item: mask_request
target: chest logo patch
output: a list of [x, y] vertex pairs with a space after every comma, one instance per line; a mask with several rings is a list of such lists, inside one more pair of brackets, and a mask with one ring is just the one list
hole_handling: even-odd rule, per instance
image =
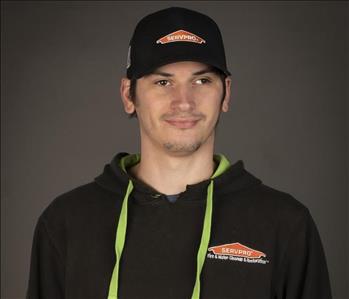
[[270, 262], [266, 258], [266, 253], [251, 248], [244, 245], [238, 242], [233, 243], [215, 246], [208, 248], [207, 258], [214, 259], [227, 260], [243, 262], [248, 263], [256, 263], [265, 264]]
[[200, 37], [190, 32], [183, 30], [179, 30], [162, 37], [155, 42], [158, 44], [165, 44], [175, 42], [191, 42], [200, 44], [205, 43], [206, 43], [206, 41]]

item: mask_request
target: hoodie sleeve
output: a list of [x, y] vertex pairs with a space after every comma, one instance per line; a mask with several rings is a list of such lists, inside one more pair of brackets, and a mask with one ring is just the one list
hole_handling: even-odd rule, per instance
[[40, 217], [35, 229], [32, 247], [30, 269], [29, 280], [26, 297], [28, 299], [64, 299], [64, 265], [61, 253], [59, 252], [54, 240], [47, 229], [47, 225], [42, 217]]
[[329, 277], [325, 255], [321, 240], [316, 226], [307, 208], [302, 218], [296, 225], [294, 231], [289, 235], [287, 248], [281, 263], [278, 273], [278, 282], [276, 286], [276, 299], [332, 299]]

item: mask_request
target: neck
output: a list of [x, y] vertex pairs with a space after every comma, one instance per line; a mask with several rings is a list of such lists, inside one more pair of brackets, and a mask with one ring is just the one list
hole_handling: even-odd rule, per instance
[[205, 146], [202, 147], [193, 153], [180, 156], [161, 151], [141, 149], [141, 162], [130, 169], [133, 175], [145, 183], [161, 193], [168, 195], [177, 194], [186, 190], [187, 185], [198, 183], [211, 177], [215, 169], [215, 164], [213, 160], [213, 146], [209, 147]]

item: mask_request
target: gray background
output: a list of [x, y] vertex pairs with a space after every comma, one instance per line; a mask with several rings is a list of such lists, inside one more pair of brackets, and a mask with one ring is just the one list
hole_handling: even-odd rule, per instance
[[324, 246], [330, 274], [334, 298], [347, 298], [348, 268], [348, 131], [347, 73], [348, 2], [212, 2], [187, 1], [121, 2], [10, 2], [2, 2], [1, 67], [1, 166], [2, 175], [1, 224], [1, 270], [2, 298], [23, 298], [26, 289], [33, 232], [38, 216], [57, 195], [90, 181], [102, 171], [104, 165], [119, 151], [137, 152], [139, 147], [137, 120], [128, 120], [123, 111], [119, 94], [119, 82], [125, 71], [128, 43], [137, 21], [146, 14], [165, 7], [176, 5], [195, 9], [208, 14], [218, 22], [224, 37], [229, 69], [232, 73], [232, 97], [231, 110], [222, 117], [218, 131], [216, 152], [224, 152], [232, 162], [242, 159], [248, 170], [273, 187], [290, 193], [309, 208], [318, 227]]

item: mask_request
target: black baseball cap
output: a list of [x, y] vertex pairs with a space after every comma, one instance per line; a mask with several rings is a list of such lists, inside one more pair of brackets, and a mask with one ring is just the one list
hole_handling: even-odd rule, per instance
[[127, 78], [132, 79], [136, 79], [150, 73], [157, 68], [170, 63], [182, 61], [194, 61], [203, 63], [217, 68], [229, 76], [230, 72], [227, 69], [223, 40], [218, 26], [215, 21], [206, 15], [189, 9], [178, 7], [171, 7], [153, 13], [146, 16], [139, 21], [130, 40], [127, 62]]

